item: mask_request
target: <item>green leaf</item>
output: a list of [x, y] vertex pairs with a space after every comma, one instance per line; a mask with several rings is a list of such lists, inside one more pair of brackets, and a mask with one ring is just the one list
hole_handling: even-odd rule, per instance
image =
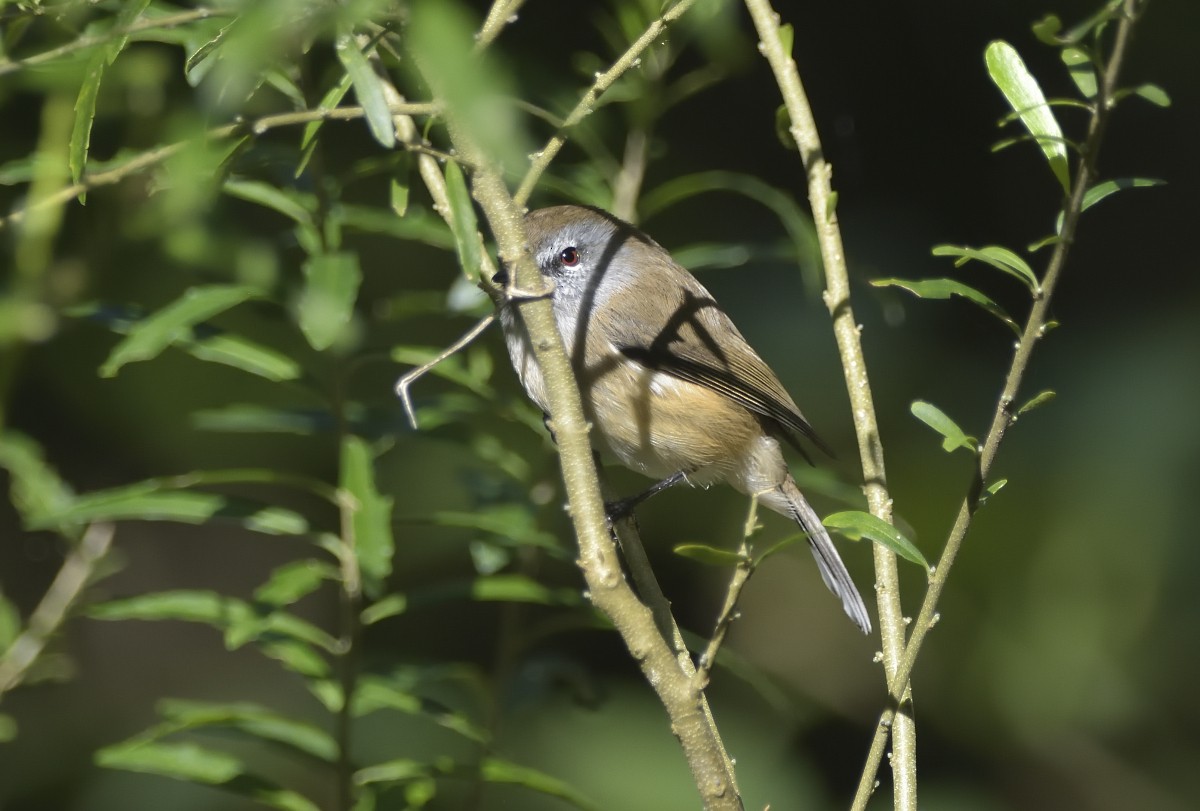
[[206, 749], [190, 743], [167, 743], [135, 740], [103, 748], [96, 753], [96, 764], [105, 767], [151, 773], [204, 784], [219, 784], [229, 782], [243, 773], [243, 764], [238, 758], [230, 754]]
[[0, 744], [14, 740], [18, 733], [18, 726], [16, 720], [11, 716], [0, 712]]
[[411, 161], [409, 154], [404, 152], [393, 171], [389, 183], [389, 205], [395, 215], [400, 218], [404, 218], [407, 214], [410, 195], [410, 183]]
[[555, 553], [560, 553], [562, 548], [558, 537], [538, 527], [534, 518], [524, 505], [493, 505], [473, 512], [439, 511], [432, 516], [433, 523], [443, 526], [475, 529], [493, 534], [499, 542], [517, 546], [533, 546]]
[[928, 570], [929, 564], [916, 546], [894, 527], [876, 516], [860, 511], [846, 511], [829, 515], [823, 521], [825, 526], [852, 540], [858, 540], [865, 538], [881, 545], [902, 557]]
[[985, 57], [990, 77], [1006, 98], [1011, 108], [1018, 114], [1029, 133], [1037, 141], [1053, 172], [1065, 193], [1070, 189], [1070, 177], [1066, 147], [1061, 129], [1038, 84], [1015, 49], [1005, 41], [994, 41], [986, 48]]
[[734, 567], [748, 563], [747, 559], [735, 552], [697, 543], [686, 543], [673, 546], [673, 552], [678, 555], [704, 564], [722, 567]]
[[1053, 400], [1056, 396], [1055, 392], [1051, 390], [1044, 390], [1019, 407], [1015, 413], [1018, 417]]
[[1020, 280], [1036, 296], [1040, 288], [1036, 274], [1025, 260], [1011, 251], [999, 246], [986, 246], [977, 250], [964, 246], [939, 245], [932, 249], [933, 256], [957, 256], [956, 267], [960, 267], [970, 260], [978, 260]]
[[1071, 46], [1062, 49], [1060, 55], [1062, 60], [1068, 69], [1070, 76], [1084, 98], [1091, 99], [1095, 97], [1098, 90], [1097, 79], [1091, 57], [1087, 51], [1079, 47]]
[[791, 131], [792, 124], [790, 114], [785, 104], [782, 104], [777, 107], [775, 114], [774, 123], [776, 136], [780, 143], [786, 151], [793, 152], [798, 151], [798, 146]]
[[322, 409], [279, 409], [250, 404], [234, 404], [218, 408], [197, 411], [192, 413], [192, 425], [199, 430], [239, 433], [287, 433], [301, 435], [310, 435], [331, 430], [335, 426], [331, 413]]
[[[319, 119], [306, 124], [300, 142], [301, 155], [294, 172], [294, 177], [300, 177], [314, 153], [317, 144], [316, 137], [324, 124], [324, 120]], [[333, 109], [337, 107], [352, 85], [351, 78], [347, 73], [327, 92], [318, 105], [318, 109]]]
[[913, 402], [910, 408], [912, 414], [944, 437], [942, 445], [945, 452], [951, 452], [961, 447], [974, 454], [978, 452], [977, 441], [974, 437], [965, 434], [957, 424], [948, 416], [934, 405], [925, 401], [918, 400]]
[[599, 807], [567, 783], [537, 770], [495, 757], [486, 757], [480, 765], [481, 776], [486, 782], [518, 785], [535, 792], [560, 799], [579, 809], [598, 809]]
[[[492, 369], [483, 369], [477, 366], [473, 369], [468, 363], [468, 358], [475, 356], [459, 353], [446, 358], [430, 369], [430, 373], [451, 381], [482, 397], [490, 399], [495, 397], [494, 389], [488, 384]], [[441, 353], [441, 349], [434, 347], [412, 346], [394, 346], [390, 352], [391, 360], [400, 364], [419, 366], [428, 362]]]
[[329, 734], [312, 725], [285, 717], [257, 704], [249, 703], [217, 703], [172, 699], [160, 701], [157, 709], [167, 722], [161, 731], [173, 733], [211, 727], [230, 728], [259, 739], [279, 744], [327, 762], [336, 762], [338, 746]]
[[[100, 85], [106, 67], [112, 64], [128, 42], [128, 34], [121, 34], [94, 48], [88, 61], [75, 106], [75, 118], [68, 149], [68, 164], [73, 182], [78, 182], [86, 166]], [[126, 0], [112, 25], [115, 31], [125, 30], [149, 6], [149, 0]]]
[[1138, 86], [1132, 90], [1133, 94], [1138, 96], [1155, 105], [1164, 108], [1171, 106], [1171, 101], [1169, 95], [1160, 87], [1154, 84], [1147, 83]]
[[1031, 253], [1035, 252], [1051, 245], [1056, 244], [1062, 240], [1058, 234], [1053, 234], [1036, 241], [1027, 246], [1027, 251]]
[[923, 280], [881, 279], [872, 280], [871, 285], [878, 287], [894, 286], [908, 291], [921, 298], [940, 300], [956, 296], [967, 299], [999, 319], [1004, 323], [1019, 337], [1021, 333], [1020, 327], [1003, 309], [987, 296], [971, 287], [955, 280], [943, 278]]
[[280, 638], [302, 643], [312, 643], [329, 652], [335, 652], [340, 646], [330, 635], [313, 625], [290, 614], [267, 607], [256, 607], [242, 600], [203, 590], [174, 590], [140, 595], [90, 606], [86, 614], [93, 619], [112, 621], [138, 620], [147, 621], [174, 620], [204, 624], [225, 632], [227, 646], [232, 649], [265, 636], [267, 643], [274, 643]]
[[[1101, 182], [1088, 189], [1084, 196], [1080, 211], [1085, 211], [1115, 193], [1124, 189], [1133, 188], [1152, 187], [1165, 185], [1166, 181], [1153, 178], [1121, 178]], [[1061, 210], [1056, 220], [1056, 233], [1061, 233], [1064, 216]]]
[[312, 347], [320, 352], [327, 349], [342, 336], [351, 319], [362, 277], [357, 256], [351, 253], [329, 253], [312, 256], [303, 264], [305, 283], [298, 305], [298, 319], [301, 330]]
[[470, 280], [478, 279], [480, 270], [482, 251], [475, 212], [462, 170], [456, 161], [447, 161], [444, 172], [451, 215], [451, 222], [457, 255], [465, 277]]
[[408, 600], [405, 594], [395, 593], [386, 596], [363, 609], [360, 615], [360, 620], [363, 625], [371, 625], [391, 617], [400, 615], [406, 612], [408, 607]]
[[362, 768], [354, 773], [353, 780], [356, 785], [365, 785], [377, 783], [391, 783], [406, 782], [430, 774], [431, 770], [428, 765], [412, 759], [401, 758], [387, 761]]
[[785, 53], [790, 56], [793, 52], [794, 38], [794, 27], [790, 24], [784, 24], [779, 27], [779, 37]]
[[102, 377], [113, 377], [124, 364], [152, 359], [174, 343], [193, 339], [193, 326], [260, 295], [254, 287], [235, 285], [214, 285], [187, 289], [183, 296], [132, 326], [127, 336], [113, 348], [100, 370]]
[[9, 472], [11, 500], [26, 524], [42, 521], [50, 522], [57, 528], [56, 517], [69, 509], [76, 497], [70, 487], [61, 480], [53, 468], [45, 461], [41, 447], [31, 439], [20, 433], [11, 430], [0, 433], [0, 466]]
[[1062, 27], [1061, 20], [1056, 15], [1048, 14], [1037, 22], [1032, 25], [1032, 30], [1036, 38], [1043, 43], [1048, 45], [1055, 46], [1061, 43], [1057, 36]]
[[310, 559], [305, 559], [286, 564], [275, 569], [267, 581], [254, 592], [255, 601], [275, 606], [287, 606], [316, 590], [325, 580], [337, 580], [339, 576], [338, 569], [327, 563]]
[[568, 588], [552, 589], [523, 575], [511, 574], [499, 574], [479, 577], [472, 582], [471, 599], [484, 602], [512, 602], [551, 605], [577, 605], [581, 603], [581, 598], [575, 590]]
[[5, 654], [22, 631], [22, 622], [20, 614], [15, 605], [0, 592], [0, 661], [2, 661]]
[[285, 789], [247, 772], [241, 760], [230, 754], [207, 749], [191, 743], [172, 743], [135, 739], [102, 749], [96, 753], [96, 761], [100, 766], [159, 775], [196, 783], [217, 786], [265, 805], [287, 811], [320, 811], [318, 806], [298, 793]]
[[312, 213], [316, 207], [316, 199], [310, 194], [302, 193], [294, 189], [285, 189], [262, 182], [229, 177], [222, 185], [222, 190], [229, 195], [275, 211], [302, 225], [311, 225], [313, 221]]
[[990, 495], [994, 495], [997, 493], [1007, 485], [1008, 481], [1007, 479], [999, 479], [986, 487], [986, 492]]
[[331, 671], [330, 663], [313, 647], [301, 641], [288, 639], [270, 639], [266, 640], [258, 640], [256, 644], [264, 655], [279, 662], [286, 668], [310, 679], [320, 679], [328, 677]]
[[363, 108], [371, 134], [384, 148], [391, 149], [395, 147], [395, 131], [391, 113], [380, 78], [372, 68], [367, 57], [356, 43], [350, 30], [342, 30], [338, 35], [335, 44], [335, 51], [353, 85], [357, 99]]
[[377, 596], [391, 571], [394, 542], [391, 528], [392, 498], [381, 495], [375, 485], [374, 461], [371, 451], [365, 440], [355, 436], [347, 436], [342, 445], [340, 468], [340, 487], [352, 497], [351, 520], [353, 539], [347, 539], [357, 557], [367, 594]]
[[[96, 104], [100, 86], [107, 63], [105, 48], [97, 47], [89, 58], [75, 106], [75, 117], [68, 149], [68, 163], [72, 182], [79, 182], [86, 164], [90, 143], [90, 138], [96, 112]], [[80, 196], [81, 203], [87, 198]]]

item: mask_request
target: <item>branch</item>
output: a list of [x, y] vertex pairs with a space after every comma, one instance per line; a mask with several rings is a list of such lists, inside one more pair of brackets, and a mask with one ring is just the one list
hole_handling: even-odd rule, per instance
[[750, 505], [738, 551], [739, 561], [730, 580], [724, 603], [716, 621], [713, 634], [699, 660], [699, 668], [695, 677], [698, 686], [702, 687], [706, 685], [718, 652], [723, 642], [729, 627], [737, 617], [736, 607], [742, 590], [755, 568], [751, 555], [749, 540], [759, 527], [757, 518], [758, 496], [751, 496]]
[[[808, 191], [826, 276], [825, 304], [830, 310], [849, 395], [863, 473], [864, 489], [870, 512], [884, 521], [892, 522], [892, 501], [888, 492], [883, 450], [859, 330], [850, 301], [850, 286], [831, 183], [832, 168], [824, 159], [815, 120], [793, 59], [781, 40], [779, 18], [767, 0], [745, 0], [761, 41], [762, 50], [773, 71], [791, 121], [790, 131], [797, 144], [807, 173]], [[898, 568], [895, 554], [878, 544], [872, 544], [884, 668], [889, 690], [907, 711], [891, 724], [893, 747], [894, 802], [897, 809], [916, 810], [916, 729], [911, 714], [911, 693], [906, 686], [897, 690], [897, 675], [905, 642], [905, 625], [900, 601]]]
[[1044, 333], [1052, 298], [1076, 234], [1085, 196], [1094, 177], [1097, 158], [1113, 107], [1119, 74], [1139, 12], [1139, 0], [1124, 0], [1124, 13], [1117, 28], [1111, 55], [1095, 100], [1078, 169], [1065, 209], [1060, 238], [1049, 261], [1041, 286], [1041, 295], [1036, 298], [1019, 341], [978, 460], [978, 465], [933, 575], [893, 682], [890, 697], [892, 704], [881, 714], [860, 781], [853, 809], [864, 809], [887, 743], [888, 731], [896, 717], [895, 705], [902, 690], [906, 688], [916, 661], [928, 632], [938, 621], [937, 605], [947, 578], [980, 503], [980, 497], [1007, 429], [1015, 419], [1012, 407], [1029, 364], [1033, 348]]
[[[61, 205], [79, 197], [96, 188], [117, 183], [127, 178], [161, 164], [197, 140], [189, 139], [158, 147], [140, 154], [113, 168], [87, 173], [76, 183], [61, 189], [55, 193], [29, 203], [0, 220], [0, 229], [19, 224], [31, 213], [48, 206]], [[309, 110], [264, 116], [250, 121], [243, 121], [210, 129], [200, 136], [199, 140], [217, 140], [242, 135], [260, 136], [273, 129], [324, 120], [354, 120], [365, 116], [361, 106], [349, 106], [324, 109]], [[397, 103], [389, 105], [394, 113], [409, 115], [434, 115], [439, 111], [436, 105], [424, 103]], [[422, 144], [404, 143], [405, 148], [424, 153], [443, 155]]]
[[53, 61], [63, 56], [117, 39], [147, 30], [171, 28], [197, 21], [219, 16], [230, 16], [233, 11], [205, 8], [166, 16], [140, 19], [127, 27], [111, 29], [100, 34], [82, 36], [77, 39], [56, 48], [23, 58], [0, 61], [0, 77], [24, 69]]
[[38, 658], [51, 638], [57, 631], [91, 579], [99, 562], [108, 553], [115, 530], [113, 524], [97, 523], [89, 526], [79, 543], [67, 557], [51, 585], [30, 618], [27, 628], [11, 645], [0, 660], [0, 695], [20, 684], [28, 670]]
[[[579, 391], [554, 318], [551, 302], [543, 296], [519, 300], [514, 306], [531, 339], [534, 354], [545, 379], [568, 501], [579, 544], [580, 563], [593, 605], [610, 618], [669, 714], [674, 732], [682, 746], [706, 809], [743, 809], [729, 760], [705, 714], [700, 694], [659, 630], [652, 612], [639, 601], [623, 575], [617, 550], [608, 530]], [[481, 207], [495, 237], [502, 263], [511, 270], [516, 287], [532, 291], [544, 290], [545, 282], [529, 254], [521, 208], [511, 197], [498, 170], [485, 156], [470, 132], [465, 131], [453, 108], [445, 111], [450, 135], [457, 151], [478, 167], [472, 175], [472, 192]], [[438, 94], [440, 77], [425, 72], [424, 78]]]
[[594, 111], [597, 100], [628, 70], [638, 65], [641, 54], [663, 34], [667, 27], [689, 10], [696, 0], [679, 0], [648, 27], [644, 33], [628, 48], [608, 70], [596, 74], [594, 82], [564, 121], [562, 126], [536, 155], [534, 160], [513, 197], [515, 203], [521, 207], [525, 206], [540, 177], [567, 141], [569, 130]]
[[495, 0], [488, 13], [484, 23], [476, 37], [476, 53], [488, 47], [502, 31], [505, 26], [516, 19], [517, 13], [525, 0]]

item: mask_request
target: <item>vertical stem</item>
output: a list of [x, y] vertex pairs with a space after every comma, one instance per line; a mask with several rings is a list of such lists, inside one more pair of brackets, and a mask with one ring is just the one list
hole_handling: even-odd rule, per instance
[[[767, 0], [745, 0], [761, 41], [760, 48], [774, 72], [791, 122], [790, 131], [797, 144], [807, 173], [809, 199], [819, 240], [826, 279], [825, 302], [831, 313], [854, 420], [869, 512], [885, 521], [892, 521], [892, 502], [888, 492], [883, 451], [857, 322], [851, 306], [849, 282], [831, 182], [832, 169], [824, 158], [815, 119], [791, 54], [785, 49], [780, 34], [780, 19]], [[890, 692], [895, 693], [896, 675], [905, 646], [905, 627], [900, 599], [896, 554], [876, 544], [873, 548], [884, 670]], [[916, 727], [911, 715], [912, 693], [906, 686], [901, 699], [901, 713], [895, 717], [891, 726], [894, 807], [906, 811], [915, 811], [917, 804], [916, 761]]]

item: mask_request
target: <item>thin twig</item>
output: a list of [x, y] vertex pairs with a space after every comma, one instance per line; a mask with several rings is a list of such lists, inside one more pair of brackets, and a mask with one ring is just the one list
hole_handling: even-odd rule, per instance
[[1140, 13], [1138, 0], [1125, 0], [1124, 13], [1117, 28], [1111, 56], [1097, 94], [1077, 174], [1065, 209], [1060, 238], [1055, 245], [1041, 284], [1041, 295], [1036, 298], [1017, 346], [970, 484], [933, 575], [896, 674], [890, 696], [892, 704], [881, 713], [855, 797], [854, 809], [865, 809], [886, 747], [888, 731], [895, 721], [898, 694], [905, 689], [927, 634], [939, 619], [937, 606], [949, 573], [969, 529], [1003, 437], [1014, 419], [1013, 407], [1035, 346], [1044, 333], [1052, 297], [1076, 234], [1085, 196], [1093, 180], [1100, 148], [1114, 104], [1113, 98], [1133, 27]]
[[421, 377], [442, 362], [468, 345], [484, 331], [496, 318], [495, 314], [489, 314], [478, 322], [461, 337], [431, 360], [407, 372], [398, 379], [395, 390], [401, 401], [410, 424], [413, 429], [417, 429], [418, 425], [409, 390], [412, 384]]
[[125, 28], [113, 29], [94, 35], [86, 35], [56, 48], [26, 57], [10, 60], [0, 61], [0, 76], [53, 61], [68, 54], [102, 44], [111, 40], [149, 30], [171, 28], [197, 21], [220, 16], [230, 16], [233, 11], [207, 8], [201, 8], [190, 11], [161, 17], [143, 18]]
[[515, 21], [517, 13], [525, 0], [495, 0], [489, 11], [481, 28], [476, 37], [476, 53], [488, 47], [510, 22]]
[[[851, 306], [849, 281], [831, 184], [832, 171], [824, 157], [814, 117], [792, 56], [783, 46], [778, 15], [767, 0], [746, 0], [766, 57], [774, 73], [791, 120], [790, 130], [799, 148], [808, 178], [808, 192], [826, 276], [825, 302], [831, 314], [850, 401], [863, 473], [864, 487], [870, 513], [890, 523], [892, 519], [892, 501], [888, 492], [883, 450], [857, 321]], [[903, 698], [904, 706], [911, 709], [911, 692], [893, 690], [905, 640], [905, 625], [900, 601], [898, 568], [895, 554], [876, 543], [873, 548], [884, 670], [890, 691]], [[916, 729], [910, 714], [902, 714], [892, 723], [894, 792], [895, 809], [915, 811], [917, 804], [916, 779]]]
[[108, 523], [95, 523], [88, 526], [81, 540], [64, 561], [55, 578], [30, 618], [27, 628], [11, 645], [0, 660], [0, 696], [20, 684], [28, 670], [36, 661], [52, 637], [60, 627], [90, 581], [98, 564], [108, 552], [115, 532], [115, 525]]
[[594, 82], [564, 121], [563, 125], [537, 154], [513, 197], [518, 206], [524, 206], [541, 176], [568, 139], [569, 130], [579, 123], [594, 110], [597, 101], [624, 73], [638, 64], [642, 53], [664, 34], [667, 27], [689, 10], [696, 0], [680, 0], [649, 25], [646, 30], [618, 59], [608, 70], [596, 74]]
[[[309, 110], [270, 115], [251, 120], [216, 127], [195, 138], [164, 145], [140, 154], [115, 167], [85, 174], [80, 181], [43, 198], [31, 202], [0, 220], [0, 229], [22, 223], [30, 213], [48, 206], [62, 205], [85, 194], [92, 189], [114, 184], [164, 162], [198, 140], [217, 140], [248, 134], [259, 136], [279, 127], [292, 126], [323, 120], [354, 120], [364, 117], [362, 106], [349, 106], [324, 109]], [[439, 111], [436, 105], [425, 103], [401, 103], [390, 105], [393, 113], [409, 115], [434, 115]], [[405, 148], [423, 152], [433, 151], [425, 145], [405, 143]]]
[[716, 621], [713, 635], [700, 658], [694, 679], [701, 688], [707, 685], [710, 673], [729, 627], [737, 617], [736, 607], [740, 598], [740, 593], [754, 571], [754, 567], [749, 540], [759, 527], [757, 516], [758, 496], [752, 496], [738, 551], [739, 561], [729, 582], [724, 603]]

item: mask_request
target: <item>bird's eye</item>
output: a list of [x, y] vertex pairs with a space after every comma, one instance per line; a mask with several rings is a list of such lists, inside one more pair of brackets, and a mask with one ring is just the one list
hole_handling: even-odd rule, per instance
[[578, 265], [580, 260], [580, 252], [576, 247], [572, 246], [562, 250], [559, 256], [561, 264], [566, 267], [574, 267]]

